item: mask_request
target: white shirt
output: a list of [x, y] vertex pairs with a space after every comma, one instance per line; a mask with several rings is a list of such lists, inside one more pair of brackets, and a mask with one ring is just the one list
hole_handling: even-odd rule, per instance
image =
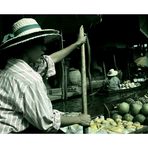
[[[60, 127], [61, 123], [61, 112], [58, 111], [53, 109], [52, 106], [51, 102], [47, 95], [47, 91], [42, 79], [41, 75], [39, 74], [30, 67], [27, 63], [22, 60], [18, 59], [12, 59], [8, 61], [8, 62], [5, 69], [0, 72], [0, 133], [4, 133], [17, 132], [22, 131], [29, 127], [29, 123], [41, 130], [47, 131], [47, 132], [51, 130], [52, 129], [56, 129], [57, 131]], [[54, 65], [54, 64], [49, 56], [45, 56], [48, 60], [49, 61], [45, 64], [49, 64], [50, 69], [47, 74], [48, 76], [51, 75], [55, 74]], [[44, 67], [48, 66], [43, 64], [42, 66]], [[40, 72], [42, 71], [41, 69]]]

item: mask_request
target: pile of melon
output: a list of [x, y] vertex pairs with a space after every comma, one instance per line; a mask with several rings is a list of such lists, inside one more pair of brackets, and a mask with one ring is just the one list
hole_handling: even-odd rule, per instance
[[119, 118], [123, 120], [134, 122], [140, 122], [138, 123], [148, 125], [148, 103], [140, 101], [141, 100], [133, 101], [135, 100], [128, 98], [130, 99], [128, 99], [124, 102], [120, 103], [117, 105], [115, 110], [113, 111], [112, 112], [112, 117], [115, 121], [116, 118]]

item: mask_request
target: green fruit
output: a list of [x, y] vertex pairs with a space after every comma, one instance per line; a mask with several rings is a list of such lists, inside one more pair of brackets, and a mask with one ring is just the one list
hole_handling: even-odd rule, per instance
[[142, 106], [144, 104], [140, 101], [136, 101], [134, 102]]
[[137, 122], [143, 123], [145, 121], [146, 117], [144, 115], [140, 114], [139, 114], [135, 116], [134, 121]]
[[148, 115], [148, 103], [144, 104], [143, 105], [141, 111], [144, 115]]
[[117, 106], [119, 113], [124, 114], [129, 112], [129, 109], [130, 105], [128, 103], [124, 102], [121, 103]]
[[122, 119], [122, 116], [117, 113], [114, 113], [112, 116], [112, 117], [114, 120], [118, 119]]
[[133, 104], [131, 104], [130, 110], [132, 115], [136, 115], [139, 114], [140, 111], [142, 107], [142, 105], [135, 103]]
[[123, 118], [124, 120], [129, 121], [133, 121], [134, 117], [130, 114], [128, 113], [124, 115]]

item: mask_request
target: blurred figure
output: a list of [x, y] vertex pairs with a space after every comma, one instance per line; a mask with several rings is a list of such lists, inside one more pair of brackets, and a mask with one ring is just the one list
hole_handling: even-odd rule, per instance
[[120, 79], [116, 76], [118, 75], [118, 71], [114, 70], [115, 69], [110, 69], [108, 73], [107, 74], [107, 78], [104, 83], [105, 88], [109, 91], [115, 90], [119, 90], [120, 88]]

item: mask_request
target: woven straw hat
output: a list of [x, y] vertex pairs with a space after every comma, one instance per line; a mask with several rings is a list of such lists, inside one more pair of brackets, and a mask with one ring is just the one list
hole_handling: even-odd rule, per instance
[[48, 41], [49, 42], [59, 37], [60, 37], [59, 31], [52, 29], [41, 29], [40, 25], [34, 19], [30, 18], [24, 18], [18, 21], [13, 24], [12, 29], [13, 33], [12, 34], [8, 34], [4, 36], [2, 43], [0, 47], [0, 50], [3, 50], [8, 48], [13, 47], [26, 42], [31, 40], [43, 37], [47, 39]]
[[113, 69], [110, 69], [108, 73], [107, 72], [107, 76], [116, 76], [118, 73], [119, 72]]

